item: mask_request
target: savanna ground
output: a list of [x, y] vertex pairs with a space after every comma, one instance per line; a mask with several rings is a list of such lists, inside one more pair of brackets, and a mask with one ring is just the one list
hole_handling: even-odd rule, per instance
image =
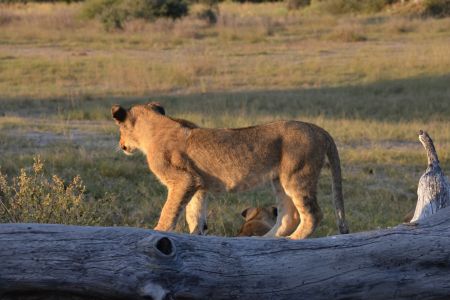
[[[159, 20], [154, 23], [131, 21], [120, 31], [106, 32], [98, 21], [79, 19], [80, 4], [56, 4], [0, 5], [0, 170], [11, 178], [22, 168], [29, 170], [37, 154], [44, 162], [45, 175], [57, 174], [67, 182], [79, 174], [86, 186], [86, 202], [109, 201], [110, 211], [103, 211], [102, 225], [154, 227], [167, 193], [149, 171], [142, 155], [128, 157], [117, 151], [118, 131], [110, 116], [110, 106], [116, 102], [126, 106], [151, 100], [161, 102], [169, 115], [188, 119], [206, 127], [232, 127], [252, 125], [279, 119], [296, 119], [315, 123], [329, 131], [337, 141], [343, 168], [345, 206], [351, 232], [389, 227], [402, 222], [403, 216], [415, 206], [417, 182], [426, 167], [426, 156], [416, 136], [419, 129], [427, 129], [435, 141], [443, 169], [450, 173], [450, 18], [421, 18], [387, 12], [371, 15], [333, 17], [308, 11], [288, 11], [282, 3], [256, 4], [240, 4], [222, 3], [217, 25], [209, 25], [192, 15], [179, 21]], [[274, 204], [270, 187], [241, 194], [212, 195], [209, 207], [209, 234], [233, 236], [241, 225], [240, 212], [246, 207]], [[325, 218], [314, 236], [332, 235], [337, 232], [332, 204], [330, 171], [323, 169], [318, 196]], [[25, 221], [34, 220], [32, 214]], [[182, 223], [179, 230], [187, 230]]]

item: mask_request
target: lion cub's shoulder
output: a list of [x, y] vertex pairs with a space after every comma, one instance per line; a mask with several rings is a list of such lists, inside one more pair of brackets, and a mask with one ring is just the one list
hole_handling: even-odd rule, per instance
[[196, 124], [190, 121], [184, 119], [172, 118], [170, 118], [174, 121], [178, 123], [183, 127], [189, 128], [190, 129], [197, 128], [200, 127]]

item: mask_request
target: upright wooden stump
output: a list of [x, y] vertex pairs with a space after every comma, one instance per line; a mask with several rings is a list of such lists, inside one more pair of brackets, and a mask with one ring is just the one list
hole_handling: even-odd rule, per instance
[[410, 222], [419, 221], [435, 213], [442, 208], [447, 207], [450, 203], [450, 184], [448, 180], [445, 176], [439, 164], [439, 159], [432, 140], [428, 133], [420, 130], [419, 139], [426, 151], [428, 162], [428, 166], [425, 173], [421, 177], [418, 184], [418, 199], [414, 215]]

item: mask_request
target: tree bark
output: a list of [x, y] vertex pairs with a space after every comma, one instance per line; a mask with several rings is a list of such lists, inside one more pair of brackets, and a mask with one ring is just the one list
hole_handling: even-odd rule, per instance
[[77, 295], [92, 299], [321, 299], [441, 299], [450, 297], [450, 253], [450, 229], [449, 208], [445, 208], [434, 216], [413, 225], [402, 225], [386, 230], [305, 240], [250, 238], [226, 238], [207, 236], [193, 236], [133, 228], [116, 227], [112, 228], [35, 224], [0, 224], [0, 299], [14, 299], [19, 295], [53, 295]]

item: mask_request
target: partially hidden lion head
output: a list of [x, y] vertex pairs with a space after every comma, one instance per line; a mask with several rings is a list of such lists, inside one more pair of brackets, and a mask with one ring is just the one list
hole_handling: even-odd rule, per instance
[[244, 210], [241, 214], [244, 218], [245, 222], [242, 226], [237, 236], [262, 236], [268, 232], [275, 224], [277, 217], [277, 213], [278, 211], [276, 207], [272, 206], [268, 207], [251, 207]]
[[147, 113], [161, 115], [165, 115], [165, 111], [163, 107], [158, 103], [152, 102], [144, 105], [138, 105], [134, 106], [130, 109], [126, 109], [119, 105], [113, 105], [111, 111], [113, 119], [115, 120], [120, 129], [120, 137], [119, 146], [123, 151], [126, 155], [131, 155], [138, 149], [143, 149], [139, 143], [138, 134], [135, 129], [135, 125], [138, 114]]

